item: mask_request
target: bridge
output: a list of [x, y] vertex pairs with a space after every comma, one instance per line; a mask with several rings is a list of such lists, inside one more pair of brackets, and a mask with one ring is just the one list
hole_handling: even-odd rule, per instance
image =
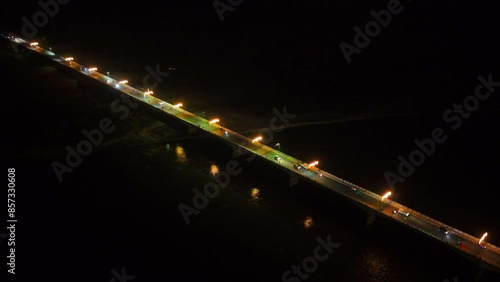
[[169, 116], [174, 117], [194, 129], [203, 131], [233, 146], [233, 153], [244, 151], [249, 152], [269, 162], [290, 174], [290, 185], [294, 185], [300, 179], [312, 182], [347, 198], [368, 211], [368, 221], [372, 221], [377, 215], [397, 222], [426, 235], [444, 244], [473, 261], [481, 267], [500, 272], [500, 248], [471, 235], [429, 217], [401, 204], [386, 198], [322, 170], [315, 166], [309, 166], [302, 161], [264, 144], [258, 139], [251, 139], [211, 121], [183, 109], [181, 104], [173, 104], [152, 96], [146, 91], [142, 91], [130, 86], [124, 81], [118, 81], [97, 71], [77, 63], [71, 58], [65, 58], [41, 47], [36, 43], [12, 34], [3, 34], [2, 36], [18, 47], [45, 57], [73, 71], [78, 72], [94, 80], [110, 87], [146, 105], [154, 108]]

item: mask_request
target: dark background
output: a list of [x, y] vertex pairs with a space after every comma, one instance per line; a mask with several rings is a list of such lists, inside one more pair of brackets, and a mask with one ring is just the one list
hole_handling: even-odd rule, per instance
[[[271, 109], [285, 106], [298, 116], [296, 122], [362, 118], [362, 121], [287, 130], [276, 138], [285, 146], [284, 151], [305, 160], [320, 158], [321, 167], [381, 194], [387, 189], [382, 173], [397, 168], [397, 155], [407, 156], [414, 148], [413, 140], [427, 138], [434, 127], [450, 128], [442, 122], [441, 113], [474, 92], [479, 74], [499, 79], [498, 4], [487, 1], [440, 3], [425, 1], [401, 1], [404, 8], [348, 65], [338, 45], [343, 41], [353, 45], [354, 26], [362, 27], [371, 20], [370, 10], [386, 9], [387, 1], [362, 2], [358, 1], [243, 1], [221, 22], [210, 1], [144, 1], [104, 3], [72, 0], [36, 34], [37, 40], [62, 55], [72, 55], [82, 64], [95, 65], [140, 86], [145, 66], [176, 66], [176, 73], [154, 91], [170, 102], [182, 99], [192, 110], [233, 117], [227, 126], [243, 131], [266, 126]], [[441, 281], [458, 276], [459, 281], [473, 281], [477, 269], [428, 239], [383, 222], [371, 232], [339, 218], [339, 214], [352, 214], [353, 221], [364, 222], [363, 214], [348, 204], [313, 193], [290, 192], [257, 170], [235, 183], [234, 193], [220, 198], [201, 220], [187, 228], [175, 208], [180, 202], [189, 200], [191, 187], [202, 186], [205, 180], [194, 181], [189, 167], [203, 166], [207, 160], [225, 164], [217, 146], [205, 153], [196, 141], [181, 144], [197, 159], [179, 173], [173, 159], [165, 164], [159, 156], [145, 157], [151, 148], [125, 149], [95, 153], [62, 184], [57, 182], [49, 165], [55, 159], [62, 159], [65, 145], [79, 142], [82, 128], [92, 128], [107, 112], [106, 106], [80, 104], [79, 90], [57, 74], [41, 75], [45, 69], [4, 59], [3, 69], [5, 129], [2, 154], [3, 167], [17, 166], [19, 173], [20, 216], [26, 223], [19, 230], [19, 278], [37, 275], [42, 279], [82, 281], [110, 281], [110, 270], [125, 267], [141, 281], [280, 281], [281, 272], [298, 263], [315, 247], [315, 237], [333, 233], [345, 249], [310, 281]], [[499, 246], [500, 222], [496, 189], [500, 183], [495, 176], [499, 172], [498, 96], [496, 92], [455, 132], [448, 131], [450, 139], [398, 189], [398, 201], [479, 237], [487, 228], [491, 242]], [[22, 35], [22, 16], [30, 19], [40, 8], [36, 2], [3, 2], [0, 28]], [[247, 206], [242, 197], [254, 182], [260, 183], [269, 201], [266, 206]], [[318, 230], [303, 232], [293, 224], [306, 214], [316, 214]], [[497, 277], [487, 272], [483, 281], [496, 281]], [[135, 119], [127, 126], [144, 126]], [[374, 255], [358, 265], [365, 254]], [[367, 265], [379, 272], [361, 270]], [[377, 263], [390, 260], [391, 267]], [[172, 188], [171, 194], [163, 192], [165, 187]]]

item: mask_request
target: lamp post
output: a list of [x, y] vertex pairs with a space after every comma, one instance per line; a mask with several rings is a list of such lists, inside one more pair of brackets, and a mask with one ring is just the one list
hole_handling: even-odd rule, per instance
[[486, 231], [486, 234], [485, 232], [479, 241], [479, 245], [484, 248], [485, 248], [486, 245], [484, 244], [483, 246], [482, 244], [484, 240], [488, 234]]
[[262, 137], [260, 136], [257, 137], [252, 140], [252, 143], [254, 143], [262, 140]]
[[317, 161], [315, 161], [313, 162], [309, 164], [308, 163], [308, 168], [311, 168], [316, 166], [320, 163]]
[[382, 204], [384, 201], [384, 199], [388, 198], [392, 193], [390, 190], [389, 192], [388, 192], [383, 196], [382, 196], [380, 204], [381, 204], [380, 209], [381, 210], [383, 209]]

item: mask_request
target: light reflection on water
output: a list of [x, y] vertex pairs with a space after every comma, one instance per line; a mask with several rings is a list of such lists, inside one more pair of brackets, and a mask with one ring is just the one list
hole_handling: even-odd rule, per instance
[[219, 169], [217, 165], [213, 164], [210, 167], [210, 174], [214, 176], [218, 174], [219, 173]]
[[[357, 249], [346, 255], [345, 259], [347, 263], [342, 267], [349, 267], [349, 280], [343, 281], [367, 281], [371, 282], [386, 281], [396, 281], [394, 279], [401, 275], [402, 271], [411, 271], [393, 263], [392, 265], [388, 262], [387, 255], [382, 249], [376, 248], [369, 248], [365, 250]], [[206, 176], [208, 171], [212, 177], [222, 172], [217, 165], [217, 162], [221, 164], [224, 162], [212, 157], [198, 156], [193, 148], [188, 144], [171, 144], [167, 150], [171, 152], [170, 155], [175, 155], [175, 163], [187, 163], [203, 172]], [[249, 179], [240, 177], [233, 180], [237, 186], [248, 187], [243, 190], [240, 190], [248, 202], [258, 205], [262, 204], [270, 208], [274, 211], [280, 211], [281, 207], [276, 201], [275, 195], [269, 191], [267, 186], [260, 183], [255, 183], [254, 179]], [[303, 210], [292, 215], [289, 221], [293, 223], [294, 227], [304, 228], [308, 233], [313, 234], [318, 231], [325, 231], [325, 225], [316, 223], [323, 221], [320, 215], [316, 215], [314, 219], [310, 216], [306, 216], [308, 212]], [[345, 230], [336, 230], [334, 234], [343, 234]], [[350, 242], [345, 240], [339, 243], [346, 244]], [[264, 201], [262, 192], [267, 195]], [[248, 185], [258, 185], [259, 188], [250, 186]], [[188, 160], [187, 153], [191, 154]], [[270, 220], [278, 220], [275, 217]], [[267, 247], [261, 246], [263, 250]], [[277, 195], [281, 192], [275, 192]]]
[[177, 161], [181, 163], [182, 164], [184, 164], [188, 162], [188, 160], [187, 156], [183, 147], [179, 145], [177, 145], [175, 149], [176, 154], [177, 158]]
[[256, 202], [257, 201], [261, 200], [260, 195], [260, 190], [257, 188], [252, 188], [251, 191], [251, 200]]
[[355, 273], [360, 277], [357, 277], [359, 281], [390, 281], [393, 274], [391, 271], [390, 263], [386, 260], [384, 254], [372, 248], [368, 248], [358, 259], [358, 264], [359, 270]]
[[314, 226], [314, 222], [312, 218], [308, 216], [303, 220], [303, 225], [306, 230], [312, 228], [310, 227]]

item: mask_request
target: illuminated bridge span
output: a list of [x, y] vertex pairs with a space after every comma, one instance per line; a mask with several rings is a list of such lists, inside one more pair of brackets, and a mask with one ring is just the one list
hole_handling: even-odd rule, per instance
[[181, 104], [175, 105], [151, 96], [151, 91], [144, 92], [127, 85], [127, 81], [118, 81], [99, 72], [95, 69], [80, 65], [71, 58], [64, 58], [48, 50], [42, 48], [37, 44], [13, 35], [3, 36], [18, 46], [39, 54], [75, 71], [83, 74], [157, 109], [167, 115], [175, 117], [187, 124], [211, 134], [221, 139], [237, 148], [246, 150], [289, 172], [293, 179], [301, 178], [312, 181], [336, 193], [343, 195], [368, 210], [373, 219], [375, 215], [389, 218], [446, 244], [451, 248], [472, 260], [481, 266], [500, 273], [500, 248], [489, 243], [483, 238], [475, 237], [422, 214], [396, 202], [388, 200], [381, 196], [320, 169], [315, 166], [304, 165], [302, 161], [261, 143], [259, 139], [251, 139], [218, 124], [218, 121], [210, 121], [183, 109]]

